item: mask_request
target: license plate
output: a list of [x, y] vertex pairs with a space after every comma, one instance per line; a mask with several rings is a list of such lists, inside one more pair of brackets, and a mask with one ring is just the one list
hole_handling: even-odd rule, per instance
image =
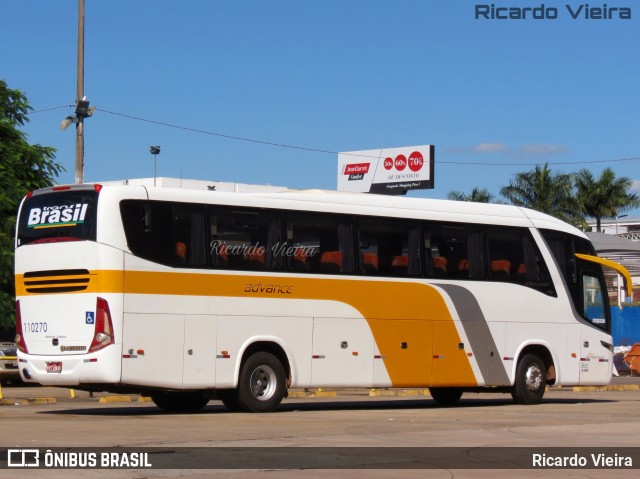
[[47, 362], [46, 365], [46, 372], [49, 373], [61, 373], [62, 369], [62, 362]]

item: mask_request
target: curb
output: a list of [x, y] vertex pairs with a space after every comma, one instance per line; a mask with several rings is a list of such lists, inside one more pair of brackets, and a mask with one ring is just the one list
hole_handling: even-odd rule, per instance
[[596, 386], [579, 386], [571, 388], [575, 392], [592, 392], [615, 391], [636, 391], [640, 390], [640, 385], [634, 384], [630, 384], [628, 385], [618, 385]]
[[369, 389], [369, 397], [401, 397], [424, 396], [431, 396], [428, 389], [409, 389], [405, 390], [383, 389], [382, 390], [376, 389]]
[[321, 388], [319, 388], [314, 391], [310, 391], [306, 390], [302, 391], [289, 391], [287, 398], [308, 398], [331, 397], [337, 397], [337, 391], [326, 391]]
[[125, 395], [113, 395], [109, 396], [104, 396], [99, 398], [99, 403], [117, 403], [132, 402], [131, 396]]
[[0, 406], [7, 406], [30, 405], [37, 405], [56, 404], [57, 402], [56, 398], [50, 397], [38, 397], [36, 398], [18, 398], [14, 399], [8, 398], [0, 399]]

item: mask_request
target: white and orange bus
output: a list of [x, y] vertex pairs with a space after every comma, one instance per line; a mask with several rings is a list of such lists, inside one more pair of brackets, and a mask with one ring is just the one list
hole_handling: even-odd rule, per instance
[[541, 401], [546, 386], [608, 384], [612, 373], [611, 319], [600, 260], [584, 233], [552, 217], [513, 206], [316, 191], [269, 193], [237, 193], [91, 184], [54, 187], [29, 193], [20, 206], [15, 247], [18, 365], [24, 381], [89, 390], [145, 394], [167, 411], [196, 411], [217, 397], [230, 409], [260, 412], [276, 409], [291, 388], [428, 388], [438, 403], [454, 404], [465, 391], [510, 392], [518, 403], [532, 404]]

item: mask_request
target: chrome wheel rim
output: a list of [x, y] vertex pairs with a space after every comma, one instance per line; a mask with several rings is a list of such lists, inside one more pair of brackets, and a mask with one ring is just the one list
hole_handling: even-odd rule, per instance
[[268, 400], [274, 396], [277, 385], [277, 378], [274, 370], [268, 366], [263, 365], [254, 369], [250, 377], [250, 389], [253, 396], [257, 399], [263, 401]]
[[538, 365], [533, 363], [528, 366], [525, 378], [525, 382], [526, 386], [529, 391], [534, 393], [539, 392], [542, 386], [543, 381], [542, 372]]

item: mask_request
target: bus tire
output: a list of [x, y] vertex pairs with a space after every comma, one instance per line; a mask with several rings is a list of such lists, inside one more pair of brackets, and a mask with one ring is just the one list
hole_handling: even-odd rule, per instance
[[197, 412], [206, 406], [209, 400], [205, 395], [200, 392], [194, 391], [185, 392], [181, 391], [179, 392], [157, 392], [152, 394], [151, 397], [152, 401], [161, 409], [167, 412], [177, 413], [182, 412]]
[[236, 412], [243, 411], [239, 401], [238, 389], [226, 389], [224, 390], [218, 390], [218, 397], [226, 408], [232, 412]]
[[428, 390], [432, 397], [439, 405], [444, 406], [451, 406], [456, 404], [460, 399], [463, 393], [460, 388], [448, 387], [433, 387]]
[[284, 368], [279, 359], [270, 353], [258, 352], [249, 357], [242, 366], [238, 383], [238, 402], [241, 409], [248, 412], [271, 412], [277, 408], [286, 394], [286, 377]]
[[542, 400], [546, 387], [546, 376], [547, 372], [545, 364], [536, 354], [530, 353], [526, 353], [520, 360], [517, 367], [515, 381], [511, 393], [513, 398], [516, 403], [529, 405], [534, 404], [539, 404]]

